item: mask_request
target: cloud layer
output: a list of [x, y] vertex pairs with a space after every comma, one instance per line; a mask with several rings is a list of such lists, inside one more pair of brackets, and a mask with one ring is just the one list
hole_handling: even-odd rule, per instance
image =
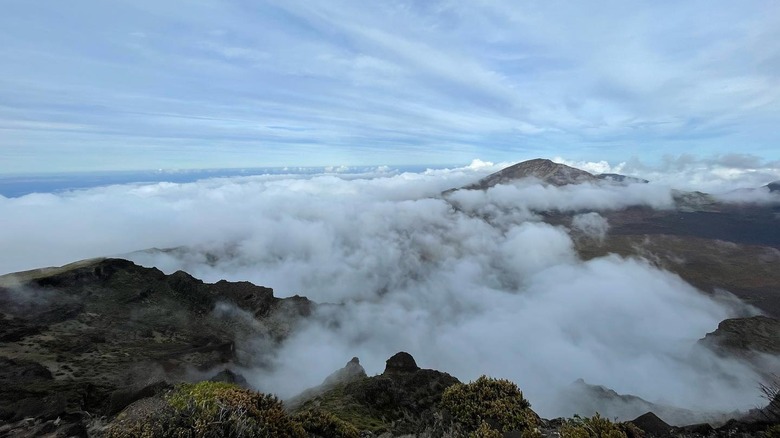
[[[530, 182], [493, 188], [485, 192], [454, 192], [450, 203], [438, 195], [444, 190], [470, 183], [501, 167], [477, 161], [471, 167], [398, 174], [289, 176], [283, 175], [214, 179], [185, 184], [166, 183], [113, 186], [60, 194], [39, 194], [10, 199], [0, 197], [0, 213], [4, 219], [0, 240], [6, 250], [0, 256], [2, 272], [66, 263], [85, 257], [127, 254], [138, 262], [170, 272], [181, 268], [206, 281], [245, 280], [271, 287], [281, 296], [300, 294], [319, 302], [339, 304], [325, 307], [271, 357], [275, 368], [248, 370], [258, 388], [288, 396], [315, 384], [356, 355], [370, 373], [382, 372], [384, 360], [399, 350], [410, 351], [422, 366], [444, 370], [466, 380], [484, 373], [517, 381], [543, 416], [565, 415], [555, 401], [558, 391], [578, 378], [653, 401], [700, 409], [750, 408], [759, 402], [755, 375], [748, 368], [694, 348], [695, 341], [741, 309], [714, 301], [673, 275], [643, 261], [610, 256], [583, 262], [576, 254], [569, 229], [539, 222], [538, 209], [569, 211], [618, 209], [630, 205], [671, 208], [671, 190], [663, 184], [545, 187]], [[608, 228], [605, 218], [594, 213], [576, 216], [571, 228], [599, 239]], [[153, 247], [175, 249], [133, 252]]]

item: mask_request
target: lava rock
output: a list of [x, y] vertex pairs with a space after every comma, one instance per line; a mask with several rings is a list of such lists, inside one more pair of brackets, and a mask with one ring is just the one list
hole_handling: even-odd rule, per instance
[[411, 373], [420, 369], [417, 365], [413, 357], [408, 352], [398, 352], [386, 361], [386, 367], [383, 374], [406, 373]]

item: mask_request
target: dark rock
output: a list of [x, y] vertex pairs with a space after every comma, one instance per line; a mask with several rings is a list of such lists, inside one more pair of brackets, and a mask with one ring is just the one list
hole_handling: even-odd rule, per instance
[[714, 428], [710, 424], [706, 423], [700, 423], [681, 427], [676, 430], [680, 431], [684, 432], [682, 433], [703, 436], [709, 436], [714, 432]]
[[414, 372], [420, 369], [417, 365], [413, 357], [408, 352], [400, 352], [397, 353], [386, 361], [386, 367], [383, 374], [404, 373], [409, 373]]
[[4, 386], [7, 384], [29, 382], [39, 380], [52, 380], [53, 376], [49, 370], [39, 363], [27, 360], [13, 359], [0, 357], [0, 385]]
[[106, 411], [107, 415], [113, 415], [119, 412], [134, 402], [141, 399], [154, 396], [162, 391], [171, 387], [170, 383], [160, 380], [150, 383], [135, 384], [124, 388], [117, 389], [110, 394]]
[[780, 181], [776, 181], [766, 185], [766, 186], [770, 191], [771, 192], [780, 192]]
[[660, 437], [665, 437], [669, 435], [672, 427], [657, 416], [652, 412], [648, 412], [631, 421], [636, 426], [651, 436]]
[[87, 429], [83, 423], [79, 422], [80, 423], [73, 423], [64, 425], [58, 429], [57, 433], [57, 437], [65, 437], [69, 438], [73, 437], [80, 438], [85, 438], [89, 437]]
[[65, 394], [58, 393], [39, 398], [27, 398], [17, 401], [12, 408], [12, 415], [9, 421], [18, 421], [27, 418], [38, 418], [44, 420], [51, 420], [63, 415], [66, 413], [68, 399]]
[[240, 374], [236, 373], [231, 370], [226, 368], [215, 375], [209, 379], [209, 381], [216, 382], [222, 382], [234, 384], [244, 387], [248, 386], [247, 380]]

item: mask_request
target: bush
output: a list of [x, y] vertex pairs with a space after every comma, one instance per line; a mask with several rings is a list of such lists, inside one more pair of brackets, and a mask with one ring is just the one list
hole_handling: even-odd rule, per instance
[[183, 438], [216, 438], [246, 436], [265, 436], [303, 438], [307, 436], [303, 428], [292, 420], [285, 412], [281, 403], [275, 396], [253, 392], [225, 382], [202, 382], [195, 384], [181, 384], [165, 396], [166, 406], [143, 421], [130, 424], [119, 422], [108, 429], [108, 438], [160, 437]]
[[608, 419], [601, 417], [597, 412], [593, 417], [589, 418], [576, 416], [563, 425], [560, 430], [560, 434], [561, 438], [628, 438], [627, 431], [633, 437], [639, 435], [638, 430], [631, 425], [627, 425], [623, 423], [614, 423]]
[[465, 432], [483, 434], [478, 436], [488, 436], [486, 427], [499, 432], [522, 431], [535, 428], [538, 422], [536, 414], [530, 408], [530, 403], [524, 398], [522, 393], [513, 382], [503, 379], [496, 379], [482, 376], [475, 381], [467, 384], [455, 384], [446, 389], [442, 397], [441, 407], [451, 415], [454, 422], [459, 424]]
[[765, 433], [764, 433], [766, 438], [780, 438], [780, 425], [773, 425], [766, 429]]
[[324, 438], [359, 438], [359, 432], [353, 425], [341, 419], [330, 413], [318, 410], [308, 410], [297, 414], [293, 416], [293, 420], [300, 424], [306, 432]]

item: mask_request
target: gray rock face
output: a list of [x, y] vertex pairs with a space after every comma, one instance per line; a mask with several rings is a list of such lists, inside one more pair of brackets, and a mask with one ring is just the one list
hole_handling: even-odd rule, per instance
[[386, 367], [383, 374], [406, 373], [411, 373], [420, 369], [417, 365], [413, 357], [408, 352], [398, 352], [386, 361]]
[[547, 159], [534, 159], [519, 163], [501, 170], [486, 177], [476, 183], [464, 187], [464, 189], [477, 190], [484, 190], [499, 184], [509, 183], [513, 181], [525, 178], [535, 178], [545, 183], [557, 186], [561, 186], [569, 184], [577, 184], [587, 182], [595, 182], [599, 180], [593, 175], [585, 171], [551, 161]]

